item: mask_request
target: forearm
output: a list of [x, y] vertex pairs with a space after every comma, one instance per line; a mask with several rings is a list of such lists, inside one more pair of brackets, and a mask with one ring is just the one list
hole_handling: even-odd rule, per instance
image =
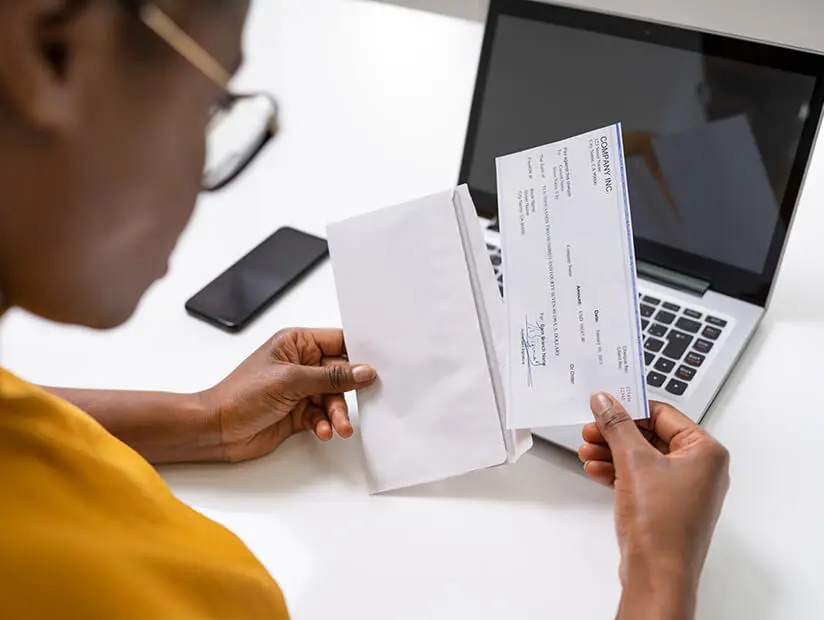
[[696, 602], [697, 580], [688, 576], [688, 571], [682, 567], [645, 567], [631, 568], [627, 571], [617, 620], [690, 620], [694, 618]]
[[210, 428], [209, 417], [198, 395], [163, 393], [72, 389], [46, 387], [47, 391], [73, 404], [94, 418], [113, 435], [131, 447], [152, 463], [166, 463], [211, 460], [219, 460], [218, 429]]

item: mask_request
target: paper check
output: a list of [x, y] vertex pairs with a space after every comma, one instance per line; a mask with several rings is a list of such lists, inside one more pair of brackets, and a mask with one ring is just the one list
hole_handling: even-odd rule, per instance
[[588, 403], [592, 391], [605, 390], [615, 395], [635, 419], [648, 418], [633, 240], [620, 124], [496, 160], [509, 340], [508, 426], [514, 429], [570, 425], [592, 421]]

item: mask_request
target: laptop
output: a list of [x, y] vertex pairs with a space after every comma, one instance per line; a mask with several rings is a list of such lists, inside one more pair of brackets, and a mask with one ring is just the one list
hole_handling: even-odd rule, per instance
[[[505, 296], [497, 222], [495, 157], [559, 140], [620, 121], [622, 125], [638, 265], [646, 374], [650, 398], [670, 403], [700, 423], [754, 334], [767, 309], [820, 124], [824, 97], [824, 55], [760, 42], [528, 0], [491, 0], [460, 176], [469, 187], [485, 227], [490, 255]], [[534, 430], [536, 436], [575, 451], [581, 443], [581, 426]], [[535, 65], [543, 67], [545, 79], [533, 80]]]

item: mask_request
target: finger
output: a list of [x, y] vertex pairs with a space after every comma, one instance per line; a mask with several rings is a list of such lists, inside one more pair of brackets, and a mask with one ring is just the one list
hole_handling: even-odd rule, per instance
[[599, 461], [590, 461], [584, 464], [584, 470], [587, 476], [594, 481], [605, 486], [612, 487], [615, 481], [615, 468], [613, 464]]
[[[327, 410], [327, 416], [328, 414], [328, 410], [326, 406], [326, 397], [322, 394], [313, 394], [308, 397], [310, 402]], [[346, 364], [347, 360], [340, 357], [326, 357], [321, 359], [320, 364], [322, 366], [341, 364]]]
[[[636, 420], [636, 424], [644, 437], [650, 444], [664, 454], [668, 454], [669, 450], [669, 445], [656, 435], [654, 429], [654, 423], [652, 419]], [[607, 444], [596, 422], [592, 422], [584, 426], [582, 430], [582, 437], [584, 442], [592, 444]]]
[[333, 437], [332, 427], [323, 409], [314, 405], [308, 405], [303, 414], [303, 430], [308, 430], [313, 432], [320, 441], [330, 441]]
[[308, 398], [308, 400], [310, 403], [322, 408], [325, 408], [325, 395], [313, 395]]
[[595, 444], [605, 444], [606, 442], [596, 422], [592, 422], [586, 425], [585, 425], [582, 431], [582, 437], [585, 442]]
[[597, 444], [585, 443], [579, 447], [578, 454], [580, 460], [583, 464], [589, 461], [595, 461], [612, 462], [612, 454], [609, 446], [602, 444]]
[[663, 403], [657, 402], [650, 402], [650, 418], [655, 435], [668, 447], [674, 442], [695, 431], [700, 431], [700, 427], [686, 416], [676, 409]]
[[[342, 394], [324, 396], [324, 406], [327, 416], [338, 435], [344, 438], [348, 438], [352, 436], [354, 432], [349, 416], [348, 407], [345, 398]], [[347, 361], [342, 358], [333, 358], [324, 358], [321, 363], [322, 366], [347, 366]]]
[[329, 356], [321, 358], [321, 365], [325, 365], [346, 364], [349, 360], [344, 356]]
[[350, 437], [355, 433], [349, 417], [348, 407], [345, 399], [343, 395], [329, 395], [325, 397], [325, 404], [326, 414], [337, 434], [345, 439]]
[[337, 328], [331, 329], [307, 329], [301, 330], [306, 336], [312, 339], [325, 357], [341, 357], [346, 356], [346, 350], [343, 331]]
[[332, 394], [341, 393], [365, 387], [371, 384], [377, 377], [376, 370], [369, 366], [361, 364], [355, 365], [343, 363], [323, 366], [312, 366], [290, 365], [287, 371], [286, 383], [290, 391], [300, 398], [304, 398], [320, 394]]
[[632, 419], [621, 404], [605, 393], [597, 393], [592, 396], [590, 406], [602, 435], [611, 449], [613, 456], [613, 460], [619, 468], [622, 461], [632, 452], [643, 449], [649, 449], [649, 445]]
[[670, 450], [669, 445], [656, 435], [654, 429], [648, 428], [652, 426], [651, 419], [646, 420], [647, 424], [642, 424], [640, 420], [637, 424], [642, 434], [649, 444], [653, 446], [656, 450], [665, 455], [669, 454]]

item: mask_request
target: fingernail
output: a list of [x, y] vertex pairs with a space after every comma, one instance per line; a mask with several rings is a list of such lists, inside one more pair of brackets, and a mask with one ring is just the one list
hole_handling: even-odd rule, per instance
[[367, 365], [358, 365], [353, 368], [352, 373], [354, 380], [358, 383], [367, 383], [375, 379], [377, 373], [376, 373], [375, 369]]
[[585, 461], [583, 464], [583, 468], [586, 473], [587, 468], [591, 462], [592, 461]]
[[603, 415], [613, 407], [613, 401], [606, 393], [600, 392], [593, 395], [591, 402], [591, 406], [593, 413], [597, 416]]

